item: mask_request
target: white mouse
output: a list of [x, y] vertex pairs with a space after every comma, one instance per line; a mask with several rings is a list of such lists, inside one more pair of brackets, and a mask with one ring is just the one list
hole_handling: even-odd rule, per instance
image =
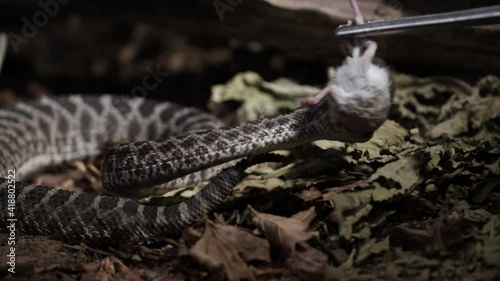
[[[353, 48], [351, 57], [347, 57], [342, 66], [338, 67], [333, 79], [317, 96], [302, 100], [301, 104], [304, 106], [314, 106], [320, 103], [324, 99], [326, 98], [331, 107], [331, 113], [334, 123], [344, 130], [356, 134], [370, 134], [382, 124], [387, 119], [394, 91], [394, 87], [391, 73], [387, 68], [373, 64], [373, 60], [377, 49], [377, 44], [373, 41], [364, 41], [365, 49], [362, 55], [360, 46]], [[351, 0], [357, 24], [361, 24], [364, 22], [358, 8], [355, 0]]]

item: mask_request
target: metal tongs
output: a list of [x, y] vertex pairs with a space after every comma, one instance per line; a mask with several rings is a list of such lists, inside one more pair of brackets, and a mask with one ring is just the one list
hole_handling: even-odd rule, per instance
[[426, 27], [431, 27], [457, 25], [478, 25], [500, 23], [500, 5], [499, 5], [442, 13], [410, 17], [388, 20], [373, 21], [357, 25], [340, 25], [336, 30], [335, 37], [342, 38], [371, 35], [382, 35], [409, 31], [419, 29]]

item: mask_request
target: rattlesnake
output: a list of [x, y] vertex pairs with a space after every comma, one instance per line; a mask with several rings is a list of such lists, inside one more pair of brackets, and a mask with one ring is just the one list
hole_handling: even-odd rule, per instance
[[[114, 148], [109, 152], [102, 169], [102, 184], [112, 193], [133, 196], [144, 192], [140, 187], [154, 186], [165, 181], [171, 181], [174, 187], [190, 182], [198, 182], [213, 170], [207, 168], [243, 157], [296, 146], [319, 139], [331, 139], [349, 142], [366, 141], [387, 116], [391, 98], [390, 78], [386, 70], [371, 64], [374, 48], [359, 57], [359, 50], [338, 70], [337, 77], [343, 77], [341, 81], [334, 80], [322, 93], [322, 99], [308, 101], [309, 107], [300, 108], [291, 113], [227, 128], [214, 117], [199, 110], [170, 103], [157, 103], [150, 100], [112, 95], [74, 95], [52, 98], [46, 97], [34, 102], [21, 103], [9, 109], [0, 110], [0, 176], [7, 177], [10, 170], [16, 169], [17, 178], [21, 179], [46, 165], [97, 154], [103, 142], [111, 138], [130, 141]], [[170, 207], [145, 206], [130, 199], [73, 192], [15, 182], [15, 203], [8, 200], [13, 181], [6, 178], [0, 178], [0, 228], [3, 232], [8, 225], [15, 224], [18, 229], [31, 234], [51, 235], [64, 240], [108, 242], [155, 240], [178, 231], [197, 220], [221, 202], [241, 178], [243, 170], [250, 165], [268, 159], [256, 157], [251, 161], [244, 161], [222, 171], [198, 194], [187, 201]], [[351, 99], [345, 97], [351, 92]]]

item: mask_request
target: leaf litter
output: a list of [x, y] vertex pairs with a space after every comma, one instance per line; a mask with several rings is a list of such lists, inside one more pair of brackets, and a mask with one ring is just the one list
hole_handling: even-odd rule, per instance
[[[129, 279], [161, 280], [161, 274], [173, 280], [395, 280], [405, 279], [420, 280], [492, 280], [500, 278], [500, 152], [499, 144], [500, 118], [500, 78], [492, 75], [481, 78], [474, 86], [450, 77], [419, 78], [402, 74], [395, 74], [396, 92], [389, 120], [382, 125], [368, 142], [352, 144], [322, 140], [283, 153], [291, 157], [290, 163], [260, 165], [247, 170], [248, 176], [236, 187], [232, 196], [204, 221], [186, 229], [180, 237], [168, 239], [155, 253], [146, 250], [130, 256], [118, 251], [109, 257], [97, 251], [93, 259], [84, 253], [86, 266], [58, 268], [46, 260], [30, 261], [25, 267], [37, 267], [40, 272], [53, 271], [73, 272], [85, 276], [102, 276], [110, 280]], [[254, 72], [240, 73], [224, 85], [213, 86], [209, 108], [228, 123], [244, 122], [288, 112], [296, 108], [302, 98], [316, 94], [320, 88], [300, 85], [286, 78], [268, 82]], [[75, 163], [73, 168], [64, 170], [62, 179], [49, 179], [55, 184], [71, 190], [98, 189], [91, 175], [98, 175], [99, 158], [87, 163]], [[198, 188], [191, 187], [174, 194], [173, 202], [195, 193]]]
[[[500, 167], [499, 131], [500, 117], [499, 78], [491, 75], [481, 79], [473, 86], [455, 78], [443, 77], [420, 78], [400, 74], [395, 76], [396, 92], [389, 120], [382, 125], [368, 142], [351, 144], [323, 140], [291, 151], [296, 158], [274, 172], [278, 179], [261, 176], [242, 183], [241, 193], [252, 193], [254, 189], [287, 190], [302, 200], [297, 206], [252, 205], [253, 225], [283, 255], [295, 254], [293, 246], [300, 240], [301, 247], [312, 247], [328, 257], [326, 266], [315, 268], [323, 272], [307, 272], [311, 277], [305, 278], [295, 271], [298, 280], [312, 280], [312, 276], [321, 279], [344, 280], [400, 278], [423, 279], [461, 279], [480, 280], [500, 277], [499, 262], [499, 235], [498, 220]], [[237, 122], [250, 121], [262, 116], [277, 114], [293, 110], [303, 96], [293, 94], [287, 97], [288, 102], [282, 102], [287, 92], [295, 93], [301, 86], [289, 81], [289, 90], [280, 79], [278, 87], [271, 87], [254, 73], [242, 73], [226, 84], [215, 87], [212, 108], [225, 102], [236, 100], [242, 104], [235, 115]], [[298, 227], [293, 214], [315, 206], [318, 211], [307, 228]], [[341, 259], [335, 259], [335, 253], [341, 253]], [[266, 107], [252, 106], [266, 103]], [[259, 91], [259, 95], [253, 95], [252, 91]]]

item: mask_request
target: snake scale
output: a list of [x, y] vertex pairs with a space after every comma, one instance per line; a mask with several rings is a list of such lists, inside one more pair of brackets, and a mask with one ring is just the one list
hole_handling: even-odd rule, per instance
[[[200, 181], [216, 170], [211, 167], [250, 155], [257, 155], [273, 150], [290, 148], [319, 139], [329, 139], [350, 142], [366, 141], [387, 116], [390, 100], [390, 88], [380, 85], [380, 73], [370, 74], [371, 67], [386, 71], [371, 64], [372, 55], [357, 56], [353, 51], [353, 57], [338, 69], [338, 77], [349, 76], [341, 81], [335, 80], [322, 92], [326, 97], [288, 114], [227, 127], [214, 117], [197, 109], [166, 102], [159, 103], [151, 100], [113, 95], [72, 95], [64, 97], [44, 97], [39, 100], [19, 104], [0, 111], [0, 227], [3, 232], [11, 222], [9, 207], [9, 170], [16, 169], [17, 179], [22, 179], [45, 166], [97, 154], [108, 139], [119, 139], [127, 141], [113, 148], [108, 154], [101, 170], [102, 186], [111, 193], [132, 197], [141, 196], [154, 191], [158, 184], [166, 182], [172, 187]], [[168, 207], [143, 205], [132, 199], [75, 192], [15, 182], [15, 211], [16, 227], [26, 233], [50, 236], [67, 241], [89, 241], [103, 243], [117, 243], [123, 241], [153, 241], [180, 231], [184, 227], [200, 219], [221, 202], [242, 177], [244, 169], [253, 164], [274, 159], [258, 156], [249, 161], [243, 160], [217, 174], [201, 192], [184, 202]], [[352, 95], [351, 100], [335, 96], [339, 87]], [[358, 83], [360, 74], [364, 83]], [[382, 77], [389, 82], [388, 75]], [[358, 67], [364, 63], [367, 67]]]

